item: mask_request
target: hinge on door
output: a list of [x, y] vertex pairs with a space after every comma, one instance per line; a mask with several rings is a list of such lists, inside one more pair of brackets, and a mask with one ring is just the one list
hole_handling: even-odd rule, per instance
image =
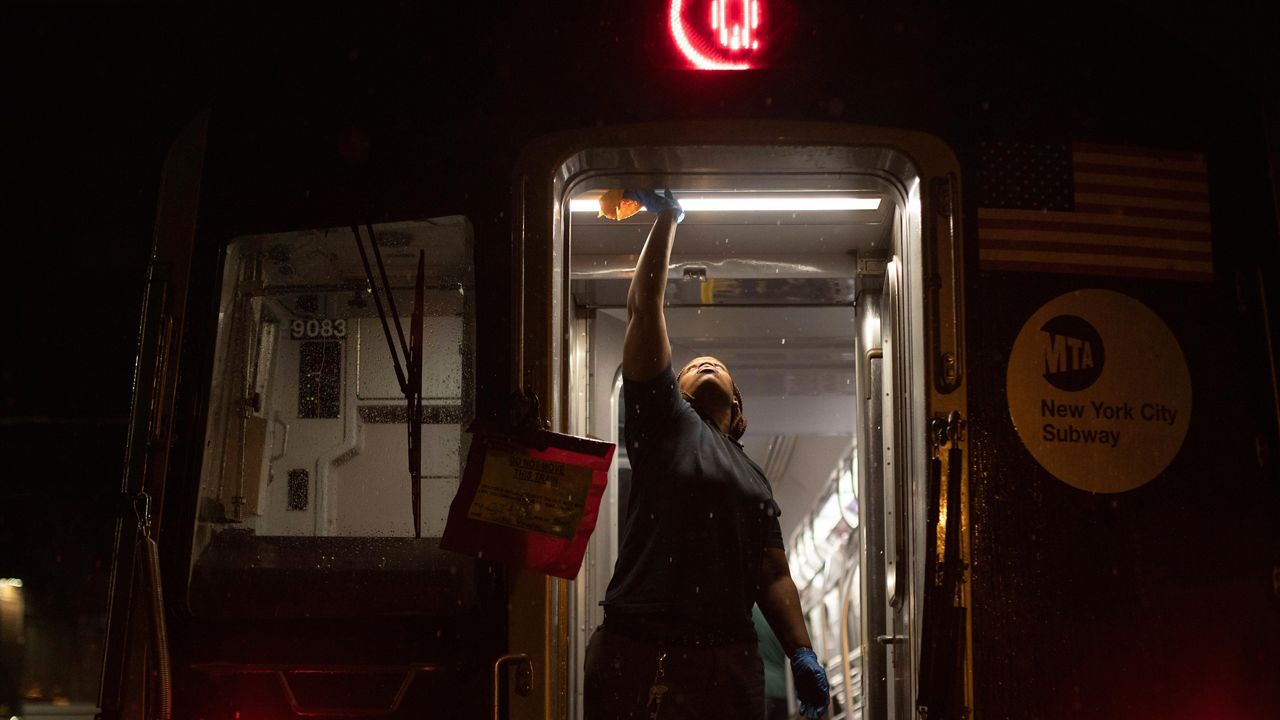
[[952, 411], [948, 416], [946, 422], [946, 430], [947, 440], [952, 443], [963, 441], [964, 423], [960, 411]]
[[947, 422], [943, 417], [935, 416], [929, 420], [929, 426], [927, 434], [930, 447], [930, 455], [936, 459], [938, 453], [947, 441]]
[[946, 417], [936, 416], [930, 419], [928, 435], [932, 451], [935, 457], [946, 446], [962, 441], [965, 427], [965, 423], [960, 412], [953, 410]]

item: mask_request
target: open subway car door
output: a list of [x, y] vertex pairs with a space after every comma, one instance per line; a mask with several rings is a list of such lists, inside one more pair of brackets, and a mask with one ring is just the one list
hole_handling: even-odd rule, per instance
[[[635, 187], [673, 188], [679, 198], [761, 204], [757, 207], [689, 212], [676, 239], [667, 294], [669, 331], [676, 354], [726, 354], [751, 408], [753, 382], [761, 389], [759, 429], [788, 422], [813, 425], [821, 413], [795, 412], [798, 385], [825, 386], [824, 407], [848, 422], [827, 430], [831, 464], [811, 486], [784, 501], [785, 489], [774, 486], [783, 508], [784, 533], [795, 527], [788, 550], [814, 641], [835, 687], [832, 717], [911, 718], [925, 705], [931, 717], [954, 717], [971, 704], [966, 571], [967, 545], [964, 339], [959, 171], [951, 150], [933, 137], [917, 133], [831, 124], [720, 122], [610, 127], [546, 137], [525, 149], [516, 172], [513, 231], [512, 386], [538, 395], [554, 430], [617, 440], [617, 370], [628, 280], [652, 217], [645, 213], [621, 223], [596, 219], [589, 206], [605, 189]], [[581, 667], [587, 638], [602, 619], [600, 607], [615, 561], [628, 460], [620, 454], [582, 570], [574, 583], [527, 574], [514, 584], [509, 646], [532, 657], [534, 694], [512, 703], [513, 717], [581, 717]], [[762, 201], [841, 199], [870, 212], [797, 212]], [[830, 373], [801, 375], [820, 357], [834, 358]], [[837, 510], [839, 520], [808, 523], [827, 505]], [[750, 436], [746, 447], [774, 448], [772, 441]], [[806, 431], [780, 427], [778, 436]], [[832, 532], [814, 540], [818, 525]]]
[[103, 708], [106, 718], [428, 717], [447, 707], [452, 718], [493, 717], [495, 666], [505, 666], [506, 586], [500, 566], [439, 549], [448, 508], [459, 484], [466, 424], [473, 414], [475, 304], [471, 223], [460, 215], [391, 223], [263, 233], [215, 230], [196, 221], [205, 131], [201, 120], [178, 139], [167, 164], [146, 306], [126, 492], [134, 507], [120, 529]]

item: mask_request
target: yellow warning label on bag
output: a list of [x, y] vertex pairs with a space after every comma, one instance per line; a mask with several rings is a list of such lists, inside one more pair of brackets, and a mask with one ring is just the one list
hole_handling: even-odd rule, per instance
[[566, 539], [574, 538], [583, 513], [592, 478], [592, 469], [584, 467], [534, 458], [521, 454], [491, 448], [487, 450], [477, 492], [467, 514], [470, 518], [521, 530], [537, 532]]

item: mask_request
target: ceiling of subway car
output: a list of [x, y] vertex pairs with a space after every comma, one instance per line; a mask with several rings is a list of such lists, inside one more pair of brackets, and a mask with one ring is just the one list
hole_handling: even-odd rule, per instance
[[[859, 261], [887, 257], [894, 215], [894, 203], [883, 194], [787, 193], [778, 196], [809, 200], [857, 198], [879, 203], [874, 209], [843, 210], [689, 211], [677, 231], [667, 295], [668, 305], [798, 304], [803, 305], [846, 305], [854, 302]], [[644, 211], [620, 223], [583, 209], [598, 192], [572, 202], [571, 250], [572, 258], [571, 277], [576, 303], [590, 307], [623, 307], [632, 269], [655, 216]], [[698, 198], [769, 198], [767, 193], [702, 193]]]

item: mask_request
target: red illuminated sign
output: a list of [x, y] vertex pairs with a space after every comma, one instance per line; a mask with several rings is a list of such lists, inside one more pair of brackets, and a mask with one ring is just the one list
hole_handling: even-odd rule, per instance
[[671, 38], [688, 67], [704, 70], [746, 70], [758, 66], [758, 60], [764, 53], [765, 28], [762, 24], [767, 18], [763, 0], [670, 0], [668, 19]]

